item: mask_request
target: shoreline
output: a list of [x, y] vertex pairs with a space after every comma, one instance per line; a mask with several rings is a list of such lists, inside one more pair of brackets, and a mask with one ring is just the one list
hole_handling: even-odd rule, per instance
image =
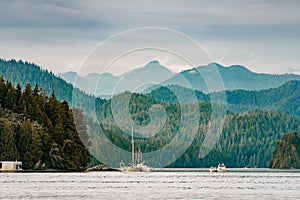
[[[60, 170], [56, 169], [36, 170], [32, 170], [12, 171], [0, 171], [0, 173], [78, 173], [99, 172], [121, 172], [121, 170], [107, 167], [100, 166], [96, 166], [87, 169], [83, 171]], [[258, 172], [269, 173], [287, 173], [291, 172], [300, 173], [300, 169], [281, 169], [261, 168], [227, 168], [227, 172], [220, 173], [222, 172], [220, 172], [216, 174], [231, 173], [243, 173], [247, 172], [252, 173]], [[176, 172], [174, 173], [181, 172], [208, 172], [208, 168], [156, 168], [156, 172], [161, 173], [168, 172]]]

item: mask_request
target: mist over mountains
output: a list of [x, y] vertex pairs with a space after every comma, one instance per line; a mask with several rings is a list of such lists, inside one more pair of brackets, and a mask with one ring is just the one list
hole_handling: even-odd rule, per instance
[[[32, 63], [22, 61], [10, 60], [8, 61], [0, 59], [0, 76], [16, 85], [19, 84], [24, 88], [28, 82], [33, 86], [36, 84], [49, 95], [54, 92], [56, 97], [61, 101], [66, 100], [72, 106], [83, 109], [85, 113], [89, 114], [93, 113], [95, 103], [100, 104], [104, 101], [102, 97], [109, 98], [115, 86], [120, 81], [123, 87], [119, 87], [119, 94], [123, 90], [134, 91], [138, 88], [138, 92], [144, 91], [152, 98], [158, 99], [161, 102], [176, 103], [176, 97], [166, 98], [166, 95], [172, 96], [168, 91], [158, 85], [146, 85], [142, 88], [142, 81], [150, 82], [156, 72], [160, 73], [155, 77], [156, 83], [161, 81], [161, 85], [167, 85], [172, 90], [187, 97], [186, 103], [190, 94], [194, 93], [199, 101], [204, 102], [210, 101], [210, 94], [217, 96], [219, 92], [207, 93], [207, 94], [202, 91], [184, 87], [175, 84], [177, 80], [184, 80], [184, 76], [197, 88], [197, 81], [200, 82], [196, 77], [200, 75], [199, 71], [208, 71], [211, 66], [198, 67], [200, 70], [192, 69], [176, 74], [165, 68], [156, 61], [151, 62], [147, 65], [143, 67], [135, 69], [120, 76], [115, 76], [107, 73], [101, 75], [101, 83], [97, 89], [95, 86], [99, 81], [99, 74], [93, 73], [83, 77], [77, 76], [76, 72], [70, 72], [60, 75], [65, 77], [68, 81], [56, 76], [51, 72], [42, 69], [38, 66]], [[224, 85], [232, 83], [232, 87], [242, 88], [242, 83], [250, 82], [251, 78], [245, 79], [240, 77], [251, 77], [261, 81], [253, 81], [251, 89], [234, 89], [225, 91], [226, 100], [230, 110], [234, 112], [243, 112], [258, 109], [263, 109], [278, 110], [285, 113], [287, 112], [291, 114], [300, 115], [300, 109], [298, 102], [300, 96], [299, 75], [289, 74], [281, 75], [259, 74], [254, 73], [241, 66], [223, 67], [219, 65], [215, 64], [223, 75]], [[253, 86], [256, 84], [267, 88], [271, 87], [273, 88], [259, 90]], [[94, 95], [91, 95], [95, 90], [104, 95], [98, 98]], [[135, 85], [135, 77], [140, 77], [138, 81]], [[84, 89], [91, 89], [86, 92], [80, 91]], [[72, 82], [76, 87], [71, 84], [66, 82]], [[227, 77], [234, 77], [235, 79], [230, 79]], [[78, 81], [74, 84], [76, 77]], [[76, 88], [81, 86], [81, 90]], [[248, 75], [241, 76], [243, 73]], [[180, 74], [185, 74], [179, 77]]]
[[175, 75], [172, 71], [167, 68], [163, 66], [157, 61], [152, 61], [142, 67], [127, 71], [119, 76], [114, 76], [113, 74], [107, 73], [99, 74], [95, 73], [91, 73], [83, 77], [74, 72], [61, 73], [57, 75], [62, 78], [76, 87], [86, 92], [86, 93], [105, 98], [113, 96], [112, 94], [117, 94], [121, 93], [125, 91], [132, 91], [141, 92], [152, 84], [156, 84], [161, 83], [166, 80], [171, 78]]
[[[157, 61], [152, 61], [145, 65], [145, 66], [128, 71], [119, 76], [115, 76], [109, 73], [98, 74], [96, 73], [91, 73], [85, 76], [81, 76], [74, 72], [61, 73], [57, 75], [76, 87], [90, 94], [101, 97], [108, 98], [115, 94], [121, 93], [125, 91], [140, 92], [147, 91], [147, 89], [160, 86], [175, 85], [186, 87], [194, 90], [198, 90], [205, 93], [218, 92], [222, 90], [235, 90], [239, 89], [248, 90], [259, 90], [279, 87], [281, 85], [291, 80], [300, 80], [300, 76], [293, 74], [283, 74], [281, 75], [256, 73], [251, 71], [245, 67], [240, 65], [234, 65], [227, 67], [221, 65], [217, 63], [213, 63], [195, 68], [182, 71], [180, 73], [176, 73], [170, 70], [166, 67], [162, 65]], [[216, 74], [220, 76], [221, 78], [219, 82], [212, 80], [216, 80]], [[220, 86], [221, 81], [224, 85]]]

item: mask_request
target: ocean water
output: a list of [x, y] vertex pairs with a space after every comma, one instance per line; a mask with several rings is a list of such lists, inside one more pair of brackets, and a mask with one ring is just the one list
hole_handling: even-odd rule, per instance
[[300, 170], [270, 170], [266, 169], [246, 170], [234, 170], [224, 173], [210, 173], [202, 169], [181, 170], [177, 169], [167, 170], [165, 169], [158, 172], [146, 173], [99, 172], [79, 173], [0, 173], [0, 199], [100, 199], [222, 199], [300, 199]]

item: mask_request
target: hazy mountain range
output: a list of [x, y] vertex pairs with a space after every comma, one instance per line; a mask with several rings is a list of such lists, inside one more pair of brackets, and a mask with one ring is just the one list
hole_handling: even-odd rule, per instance
[[160, 83], [171, 78], [175, 76], [175, 74], [167, 68], [163, 66], [157, 61], [152, 61], [145, 65], [145, 66], [128, 71], [119, 76], [115, 76], [109, 73], [98, 74], [96, 73], [91, 73], [83, 77], [74, 72], [61, 73], [57, 75], [68, 82], [72, 84], [76, 87], [86, 92], [87, 93], [102, 97], [111, 97], [111, 94], [116, 94], [121, 93], [125, 91], [142, 91], [149, 85], [145, 85], [145, 83]]
[[[216, 64], [212, 64], [194, 69], [187, 70], [176, 74], [164, 68], [157, 62], [153, 61], [143, 67], [135, 69], [117, 77], [105, 75], [101, 78], [106, 77], [112, 84], [119, 83], [117, 87], [110, 87], [121, 91], [128, 87], [134, 90], [142, 90], [147, 87], [143, 83], [152, 81], [163, 85], [174, 84], [168, 87], [158, 87], [146, 94], [133, 94], [129, 104], [132, 119], [141, 125], [148, 123], [150, 118], [147, 111], [151, 105], [159, 104], [165, 106], [169, 119], [166, 124], [167, 130], [162, 132], [161, 138], [153, 141], [153, 145], [144, 145], [144, 140], [138, 141], [145, 152], [154, 146], [159, 149], [165, 142], [164, 136], [171, 136], [180, 124], [181, 116], [179, 109], [177, 94], [186, 98], [185, 102], [189, 102], [189, 94], [195, 94], [201, 107], [200, 122], [208, 122], [211, 105], [210, 98], [223, 92], [215, 92], [206, 94], [183, 87], [177, 84], [188, 80], [192, 86], [205, 81], [199, 74], [205, 75], [205, 79], [215, 81], [213, 76], [217, 70], [223, 78], [226, 87], [241, 87], [248, 86], [245, 90], [239, 89], [226, 91], [227, 111], [224, 127], [218, 144], [205, 159], [199, 159], [198, 154], [202, 143], [201, 139], [207, 125], [199, 126], [200, 136], [185, 153], [171, 166], [176, 167], [207, 167], [224, 160], [229, 167], [241, 167], [247, 165], [262, 167], [267, 167], [276, 144], [283, 134], [293, 131], [299, 132], [300, 109], [299, 105], [300, 93], [300, 80], [298, 75], [280, 75], [258, 74], [252, 72], [241, 66], [224, 67]], [[44, 92], [48, 95], [54, 96], [60, 101], [67, 100], [70, 106], [82, 109], [86, 115], [86, 119], [101, 119], [101, 123], [108, 122], [106, 133], [113, 142], [124, 149], [130, 147], [130, 141], [121, 136], [127, 133], [121, 132], [119, 128], [109, 122], [113, 123], [111, 99], [105, 100], [86, 94], [52, 73], [32, 63], [21, 61], [0, 59], [0, 75], [6, 81], [11, 81], [13, 86], [19, 84], [24, 89], [27, 83], [31, 83], [31, 88], [35, 90], [38, 86], [37, 92], [44, 96]], [[13, 104], [7, 96], [15, 97], [13, 90], [8, 90], [3, 86], [11, 84], [3, 81], [0, 87], [5, 92], [0, 92], [1, 104], [10, 106], [15, 109], [19, 108], [17, 104]], [[94, 134], [99, 133], [99, 125], [89, 122], [89, 131]], [[99, 75], [90, 73], [90, 84], [97, 84]], [[43, 108], [36, 104], [32, 104], [30, 108]], [[258, 90], [261, 86], [274, 88]], [[31, 115], [40, 114], [29, 110]], [[121, 103], [127, 99], [117, 98]], [[120, 95], [127, 96], [127, 92]], [[35, 103], [31, 99], [27, 102]], [[95, 147], [100, 146], [96, 142]], [[257, 88], [253, 87], [257, 83]], [[194, 109], [191, 113], [193, 117]]]
[[[274, 89], [267, 89], [259, 90], [253, 87], [251, 91], [238, 89], [236, 90], [226, 91], [226, 99], [230, 110], [236, 112], [243, 112], [248, 110], [263, 109], [279, 110], [284, 113], [286, 112], [300, 116], [300, 108], [297, 103], [300, 97], [300, 81], [287, 81], [290, 79], [299, 79], [299, 76], [290, 74], [282, 75], [256, 74], [241, 66], [223, 67], [219, 66], [221, 74], [224, 76], [225, 72], [233, 76], [233, 71], [239, 69], [248, 73], [249, 80], [241, 79], [242, 73], [238, 74], [232, 82], [238, 80], [243, 83], [250, 82], [251, 78], [256, 77], [266, 84], [264, 86], [268, 88], [271, 87]], [[56, 97], [61, 101], [66, 100], [71, 105], [82, 109], [89, 114], [94, 110], [95, 101], [101, 104], [103, 100], [87, 94], [73, 87], [72, 84], [68, 83], [61, 78], [57, 77], [51, 72], [42, 69], [38, 66], [34, 64], [26, 62], [13, 60], [8, 61], [0, 59], [0, 76], [16, 85], [19, 83], [24, 89], [27, 83], [31, 83], [32, 87], [36, 84], [41, 88], [49, 95], [54, 92]], [[173, 77], [161, 82], [166, 84], [179, 76], [162, 67], [156, 62], [152, 62], [142, 68], [138, 68], [130, 72], [125, 76], [133, 78], [130, 86], [135, 86], [133, 81], [135, 76], [142, 77], [143, 73], [148, 70], [152, 72], [147, 74], [154, 76], [154, 72], [159, 70], [149, 70], [155, 68], [161, 69], [161, 73], [157, 76], [156, 80], [160, 81], [164, 79], [164, 75]], [[165, 102], [176, 103], [175, 97], [171, 99], [166, 97], [169, 93], [167, 89], [157, 87], [148, 94], [161, 102]], [[114, 87], [114, 84], [121, 78], [105, 73], [101, 79], [106, 80], [106, 86], [101, 83], [101, 86], [108, 91]], [[174, 85], [169, 88], [179, 93], [184, 95], [188, 98], [188, 94], [193, 93], [193, 90]], [[78, 79], [82, 79], [90, 82], [91, 85], [97, 83], [99, 74], [91, 74], [85, 77], [78, 77]], [[195, 93], [199, 101], [210, 101], [210, 94], [205, 94], [197, 90]], [[198, 74], [189, 73], [194, 70], [187, 70], [180, 73], [186, 74], [187, 78]], [[76, 73], [66, 73], [75, 80]], [[229, 78], [223, 78], [225, 83], [229, 82]], [[209, 66], [204, 66], [202, 70], [209, 69]], [[258, 81], [252, 83], [258, 85]], [[276, 87], [277, 84], [281, 87]], [[266, 77], [265, 79], [260, 77]]]
[[[159, 63], [158, 61], [152, 61], [142, 67], [133, 69], [124, 73], [119, 76], [115, 76], [109, 73], [98, 74], [96, 73], [91, 73], [85, 76], [81, 76], [74, 72], [61, 73], [57, 75], [76, 87], [90, 94], [102, 97], [109, 97], [113, 94], [120, 93], [126, 91], [132, 91], [141, 92], [150, 87], [153, 89], [154, 85], [177, 85], [187, 87], [204, 92], [204, 93], [217, 92], [224, 89], [229, 90], [243, 89], [244, 90], [259, 90], [263, 89], [276, 88], [290, 80], [300, 80], [300, 76], [295, 74], [284, 74], [280, 75], [256, 73], [251, 71], [245, 67], [240, 65], [234, 65], [227, 67], [221, 65], [217, 63], [212, 63], [205, 66], [200, 66], [196, 68], [185, 70], [179, 73], [175, 73]], [[219, 74], [221, 78], [218, 82], [217, 79], [218, 74]], [[221, 82], [225, 85], [220, 85]]]

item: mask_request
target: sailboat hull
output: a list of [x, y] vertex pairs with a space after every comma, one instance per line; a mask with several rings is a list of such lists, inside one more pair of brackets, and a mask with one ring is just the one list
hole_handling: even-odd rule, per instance
[[155, 169], [146, 165], [139, 166], [139, 164], [136, 166], [125, 166], [121, 168], [121, 171], [124, 172], [154, 172], [155, 170]]

